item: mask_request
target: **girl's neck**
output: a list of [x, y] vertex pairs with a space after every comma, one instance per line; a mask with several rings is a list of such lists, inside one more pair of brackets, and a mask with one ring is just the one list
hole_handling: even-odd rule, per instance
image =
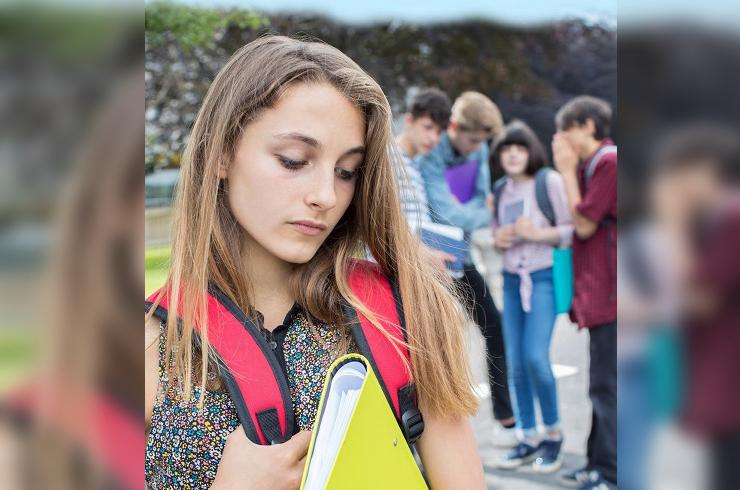
[[264, 316], [264, 327], [271, 330], [280, 325], [285, 316], [295, 302], [295, 298], [293, 297], [289, 288], [289, 281], [294, 265], [281, 260], [270, 253], [252, 241], [245, 254], [245, 269], [249, 276], [253, 291], [252, 306]]
[[511, 174], [507, 175], [512, 179], [513, 182], [517, 184], [521, 183], [526, 182], [532, 179], [532, 176], [528, 175], [525, 173], [522, 173], [518, 174]]

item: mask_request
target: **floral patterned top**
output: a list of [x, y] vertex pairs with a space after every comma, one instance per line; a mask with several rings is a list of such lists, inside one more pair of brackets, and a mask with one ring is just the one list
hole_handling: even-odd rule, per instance
[[[186, 402], [178, 385], [169, 381], [165, 367], [164, 325], [162, 325], [160, 339], [160, 389], [151, 417], [145, 457], [145, 478], [148, 489], [181, 488], [185, 489], [208, 488], [215, 477], [227, 437], [239, 424], [235, 406], [226, 390], [206, 390], [203, 409], [198, 409], [199, 387], [194, 387], [191, 399]], [[311, 429], [315, 418], [326, 372], [331, 363], [339, 356], [340, 335], [337, 329], [322, 322], [312, 324], [299, 306], [295, 305], [287, 315], [283, 323], [271, 332], [261, 328], [286, 375], [293, 404], [297, 431]], [[350, 341], [349, 352], [358, 352], [355, 342]], [[216, 372], [208, 373], [209, 380], [216, 380]]]

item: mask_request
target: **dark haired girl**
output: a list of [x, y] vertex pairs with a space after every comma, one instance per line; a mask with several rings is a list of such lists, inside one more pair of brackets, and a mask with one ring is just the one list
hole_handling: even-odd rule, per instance
[[[495, 248], [503, 254], [504, 274], [504, 296], [503, 327], [510, 386], [516, 395], [514, 406], [517, 423], [522, 435], [520, 443], [498, 461], [500, 468], [512, 468], [531, 463], [536, 472], [555, 472], [562, 464], [561, 448], [562, 436], [559, 426], [556, 383], [549, 359], [550, 344], [556, 317], [552, 270], [553, 247], [566, 247], [570, 244], [573, 232], [563, 180], [560, 174], [546, 167], [546, 156], [542, 145], [530, 128], [520, 121], [514, 121], [505, 127], [503, 134], [494, 143], [492, 152], [495, 163], [506, 173], [495, 187], [496, 204], [493, 223]], [[544, 179], [547, 197], [553, 212], [552, 223], [541, 208], [536, 195], [536, 179]], [[539, 402], [545, 432], [544, 437], [539, 437], [536, 430], [535, 397]]]

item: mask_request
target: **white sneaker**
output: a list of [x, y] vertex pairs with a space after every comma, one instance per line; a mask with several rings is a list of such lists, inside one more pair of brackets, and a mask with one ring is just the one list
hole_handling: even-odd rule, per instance
[[493, 443], [494, 447], [503, 448], [514, 448], [519, 442], [516, 429], [515, 427], [507, 428], [497, 425], [493, 433]]

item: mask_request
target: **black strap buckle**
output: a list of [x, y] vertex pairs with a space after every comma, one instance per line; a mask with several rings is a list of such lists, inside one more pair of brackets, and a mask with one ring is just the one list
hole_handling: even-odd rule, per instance
[[277, 409], [273, 408], [271, 409], [267, 409], [257, 413], [256, 417], [260, 428], [268, 445], [280, 444], [288, 440], [282, 434], [278, 417]]
[[414, 407], [407, 410], [403, 413], [401, 419], [404, 435], [409, 444], [415, 444], [423, 432], [424, 428], [424, 423], [422, 415], [418, 409]]

